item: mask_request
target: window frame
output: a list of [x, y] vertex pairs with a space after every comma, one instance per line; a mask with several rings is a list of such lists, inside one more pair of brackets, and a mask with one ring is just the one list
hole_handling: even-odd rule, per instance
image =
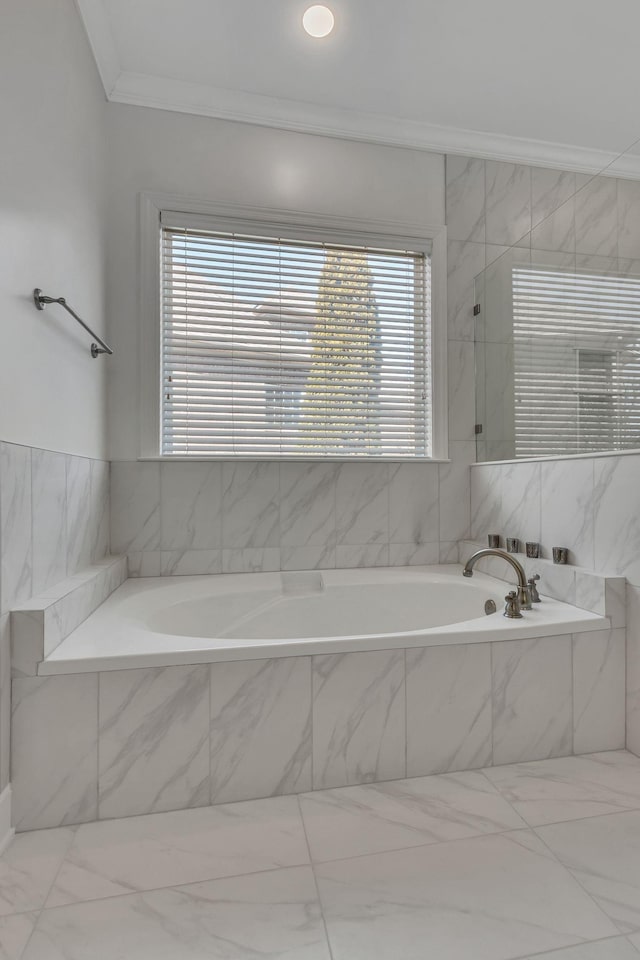
[[199, 200], [173, 195], [144, 192], [139, 195], [139, 379], [139, 459], [177, 462], [260, 460], [317, 462], [318, 457], [292, 456], [257, 457], [246, 454], [166, 455], [161, 453], [161, 411], [162, 393], [160, 348], [161, 338], [160, 272], [161, 268], [161, 215], [165, 213], [183, 219], [184, 225], [214, 230], [233, 230], [266, 235], [291, 231], [291, 239], [302, 239], [397, 249], [407, 249], [431, 255], [431, 456], [378, 457], [326, 456], [325, 460], [356, 463], [387, 462], [435, 462], [448, 459], [448, 429], [446, 263], [446, 227], [412, 224], [383, 220], [366, 220]]

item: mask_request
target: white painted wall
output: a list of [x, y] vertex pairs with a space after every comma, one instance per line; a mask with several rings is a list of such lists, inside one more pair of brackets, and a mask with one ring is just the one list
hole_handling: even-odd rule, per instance
[[110, 367], [109, 421], [111, 459], [128, 460], [138, 457], [137, 415], [138, 389], [138, 193], [151, 190], [216, 201], [356, 218], [439, 225], [444, 223], [444, 157], [423, 152], [296, 133], [143, 108], [111, 104], [107, 105], [109, 154], [109, 196], [108, 211], [109, 253], [108, 282], [109, 332], [116, 354]]
[[2, 364], [0, 383], [0, 440], [92, 457], [103, 457], [106, 449], [106, 360], [90, 358], [88, 336], [57, 306], [38, 313], [30, 296], [36, 285], [51, 295], [65, 295], [73, 307], [101, 332], [105, 329], [104, 290], [105, 254], [104, 203], [105, 158], [104, 137], [106, 102], [89, 46], [73, 0], [2, 0], [0, 23], [0, 131], [0, 337]]

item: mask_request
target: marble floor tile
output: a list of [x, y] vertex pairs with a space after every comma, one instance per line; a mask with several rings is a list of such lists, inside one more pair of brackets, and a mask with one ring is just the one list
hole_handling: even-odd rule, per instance
[[502, 960], [539, 953], [590, 940], [614, 936], [618, 930], [532, 832], [525, 830], [316, 865], [315, 870], [334, 960], [423, 960], [427, 957], [450, 960]]
[[309, 863], [309, 855], [296, 797], [283, 797], [88, 824], [79, 828], [47, 901], [49, 907], [122, 894]]
[[277, 960], [331, 960], [311, 869], [306, 866], [257, 874], [126, 896], [43, 911], [22, 960], [191, 960], [256, 960], [261, 957]]
[[640, 931], [640, 810], [550, 825], [537, 828], [537, 833], [609, 917], [615, 922], [621, 933], [636, 933]]
[[616, 937], [575, 946], [548, 953], [541, 956], [529, 957], [525, 960], [637, 960], [639, 954], [626, 937]]
[[[73, 837], [73, 828], [58, 828], [16, 835], [0, 858], [0, 916], [39, 910], [43, 905]], [[4, 941], [0, 932], [0, 944]], [[0, 959], [2, 955], [0, 947]]]
[[535, 826], [636, 809], [640, 809], [640, 760], [627, 751], [612, 751], [603, 753], [554, 759], [489, 768], [483, 772], [529, 825]]
[[315, 861], [325, 861], [510, 830], [525, 826], [524, 822], [480, 773], [467, 772], [337, 789], [301, 795], [300, 803], [312, 857]]
[[0, 918], [0, 960], [21, 960], [24, 949], [33, 931], [38, 915], [37, 913], [21, 913]]

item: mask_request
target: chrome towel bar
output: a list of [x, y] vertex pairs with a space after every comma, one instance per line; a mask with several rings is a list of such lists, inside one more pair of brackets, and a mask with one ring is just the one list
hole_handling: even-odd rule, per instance
[[92, 342], [90, 349], [91, 355], [94, 359], [102, 354], [112, 355], [113, 351], [85, 322], [67, 303], [64, 297], [54, 298], [43, 295], [40, 288], [34, 288], [33, 295], [35, 305], [38, 310], [43, 310], [47, 304], [56, 303], [62, 306], [97, 342]]

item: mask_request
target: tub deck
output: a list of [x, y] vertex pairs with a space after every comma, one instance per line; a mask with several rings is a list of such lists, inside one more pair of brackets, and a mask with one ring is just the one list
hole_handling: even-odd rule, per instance
[[[246, 660], [525, 639], [603, 630], [609, 626], [608, 618], [546, 597], [520, 620], [506, 620], [501, 614], [507, 589], [505, 582], [476, 571], [472, 580], [462, 578], [460, 565], [314, 571], [295, 574], [267, 573], [128, 580], [37, 667], [40, 676], [147, 667]], [[424, 593], [424, 625], [416, 629], [388, 630], [389, 612], [383, 601], [387, 630], [358, 632], [351, 615], [345, 635], [315, 636], [312, 625], [301, 628], [299, 634], [255, 636], [261, 622], [259, 603], [244, 636], [203, 636], [206, 609], [190, 635], [188, 625], [163, 633], [163, 619], [173, 624], [180, 605], [246, 594], [276, 595], [292, 605], [324, 588], [352, 589], [355, 599], [363, 587], [386, 598], [397, 594], [402, 600], [397, 621], [422, 621], [422, 611], [407, 609], [407, 603], [419, 603]], [[443, 611], [437, 595], [459, 588], [460, 621], [441, 622], [454, 614]], [[484, 599], [494, 598], [499, 612], [488, 617], [483, 613]], [[212, 633], [234, 633], [218, 626], [212, 626]], [[429, 623], [431, 606], [436, 623]]]

